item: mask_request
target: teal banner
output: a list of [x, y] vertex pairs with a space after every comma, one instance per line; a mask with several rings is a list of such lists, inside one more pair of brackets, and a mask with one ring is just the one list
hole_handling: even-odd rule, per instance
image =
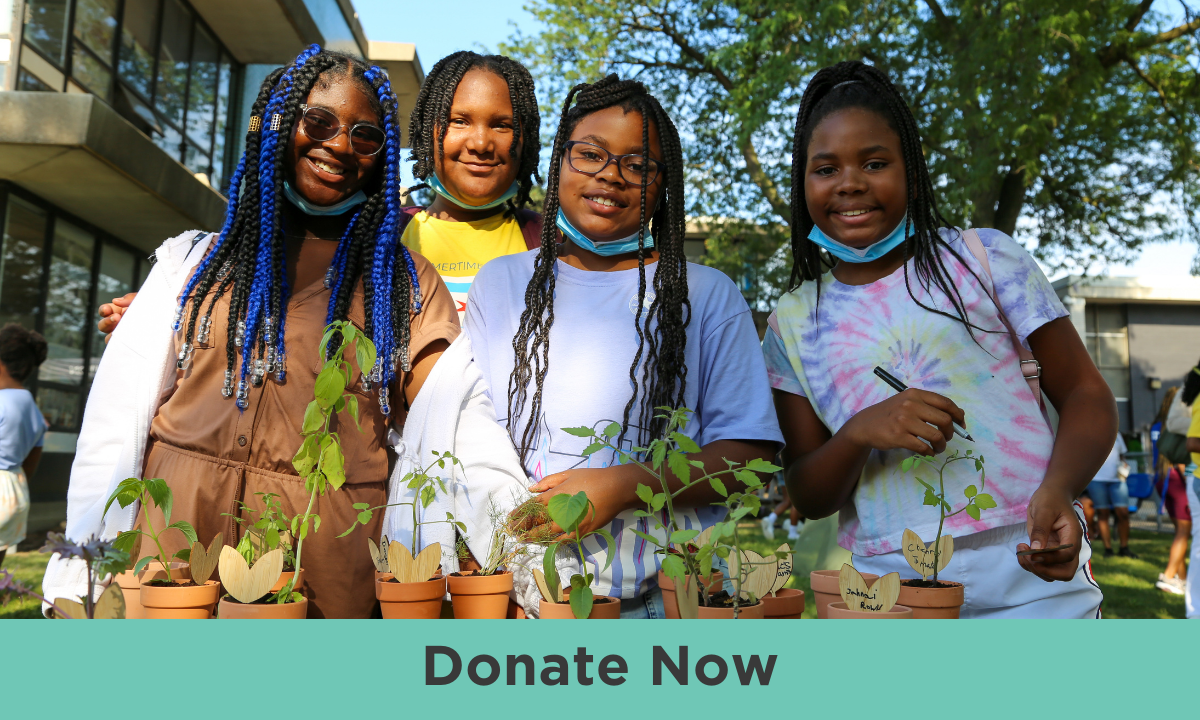
[[74, 717], [231, 718], [286, 717], [352, 718], [411, 717], [418, 711], [439, 718], [641, 718], [649, 713], [668, 718], [930, 718], [943, 714], [965, 718], [1045, 717], [1055, 713], [1104, 718], [1141, 716], [1149, 710], [1182, 717], [1194, 716], [1195, 707], [1185, 707], [1200, 639], [1200, 624], [1118, 620], [1101, 624], [1076, 621], [842, 622], [801, 620], [792, 622], [692, 621], [665, 622], [433, 621], [185, 621], [81, 622], [9, 621], [0, 626], [0, 718]]

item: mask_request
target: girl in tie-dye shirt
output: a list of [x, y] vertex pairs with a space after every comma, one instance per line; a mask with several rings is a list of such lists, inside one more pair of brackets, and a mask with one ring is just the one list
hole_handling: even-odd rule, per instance
[[[1025, 250], [999, 230], [978, 231], [988, 267], [976, 260], [960, 232], [939, 214], [914, 118], [884, 73], [860, 63], [842, 63], [816, 74], [801, 103], [794, 142], [792, 218], [793, 290], [781, 298], [763, 343], [786, 445], [787, 483], [792, 499], [808, 518], [839, 514], [839, 543], [853, 552], [860, 571], [916, 577], [899, 552], [903, 530], [910, 528], [928, 543], [937, 534], [938, 512], [922, 503], [925, 489], [900, 464], [909, 455], [972, 450], [986, 458], [987, 490], [997, 503], [975, 519], [964, 512], [947, 521], [945, 531], [956, 537], [954, 560], [938, 578], [966, 584], [963, 617], [1095, 617], [1101, 596], [1086, 568], [1088, 550], [1073, 503], [1103, 460], [1118, 428], [1114, 400], [1045, 276]], [[1025, 378], [1005, 322], [1042, 364], [1043, 389], [1061, 417], [1057, 439]], [[961, 506], [964, 488], [980, 481], [972, 463], [954, 463], [946, 474], [947, 497]], [[878, 365], [911, 388], [898, 394], [872, 373]], [[1070, 544], [1069, 549], [1018, 559], [1015, 551]], [[952, 420], [968, 428], [974, 444], [953, 434]]]

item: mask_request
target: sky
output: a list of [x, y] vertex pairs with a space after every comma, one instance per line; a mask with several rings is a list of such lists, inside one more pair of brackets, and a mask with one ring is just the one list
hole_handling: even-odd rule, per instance
[[[456, 0], [433, 3], [414, 0], [352, 0], [367, 38], [375, 40], [415, 43], [422, 66], [427, 72], [438, 59], [458, 50], [469, 49], [478, 51], [482, 48], [494, 52], [500, 42], [507, 40], [517, 28], [528, 34], [536, 31], [540, 24], [524, 7], [528, 0]], [[1195, 245], [1183, 243], [1149, 245], [1137, 260], [1128, 266], [1115, 265], [1108, 268], [1108, 274], [1115, 276], [1150, 276], [1187, 277], [1196, 251]], [[453, 22], [445, 22], [448, 7], [453, 12]]]

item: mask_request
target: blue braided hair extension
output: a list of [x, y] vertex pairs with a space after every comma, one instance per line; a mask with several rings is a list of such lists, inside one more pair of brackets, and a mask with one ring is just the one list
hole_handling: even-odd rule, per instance
[[357, 224], [361, 214], [361, 210], [355, 212], [339, 242], [329, 269], [326, 274], [325, 281], [325, 286], [331, 290], [326, 323], [329, 324], [335, 321], [335, 310], [340, 291], [346, 275], [346, 267], [353, 231]]

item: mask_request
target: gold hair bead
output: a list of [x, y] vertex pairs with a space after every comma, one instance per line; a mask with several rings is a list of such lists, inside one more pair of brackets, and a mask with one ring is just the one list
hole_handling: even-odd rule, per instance
[[249, 118], [248, 131], [251, 132], [257, 132], [261, 129], [262, 125], [262, 118], [259, 116], [252, 116]]
[[279, 131], [281, 126], [282, 116], [281, 114], [275, 113], [272, 117], [270, 129], [273, 131]]

